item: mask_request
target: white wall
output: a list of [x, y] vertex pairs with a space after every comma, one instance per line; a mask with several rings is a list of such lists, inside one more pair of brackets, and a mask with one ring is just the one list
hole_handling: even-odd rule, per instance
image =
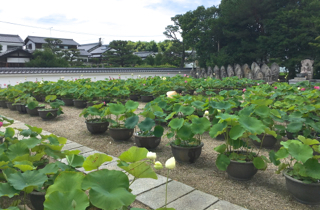
[[[82, 77], [79, 73], [69, 74], [24, 74], [0, 75], [0, 87], [5, 89], [7, 85], [15, 85], [18, 83], [28, 81], [32, 81], [32, 82], [44, 80], [45, 81], [56, 81], [64, 77], [64, 80], [73, 80], [81, 78], [90, 78], [93, 80], [91, 81], [103, 80], [110, 77], [113, 78], [119, 78], [119, 73], [86, 73], [82, 74]], [[160, 76], [171, 77], [177, 75], [175, 74], [179, 74], [183, 76], [185, 74], [189, 74], [189, 72], [181, 72], [177, 71], [175, 72], [169, 72], [171, 73], [164, 72], [154, 73], [144, 72], [140, 72], [121, 74], [120, 77], [121, 79], [136, 78], [142, 77], [155, 76]]]
[[4, 42], [0, 42], [0, 43], [2, 46], [2, 51], [0, 51], [0, 52], [4, 52], [7, 51], [7, 47], [8, 45], [11, 46], [21, 47], [25, 44], [21, 43], [16, 43]]
[[23, 63], [31, 61], [30, 60], [30, 58], [7, 58], [7, 62], [10, 63]]
[[[35, 50], [35, 43], [33, 43], [33, 42], [29, 40], [26, 45], [26, 49], [33, 50]], [[32, 45], [32, 49], [29, 49], [28, 46], [30, 43]]]

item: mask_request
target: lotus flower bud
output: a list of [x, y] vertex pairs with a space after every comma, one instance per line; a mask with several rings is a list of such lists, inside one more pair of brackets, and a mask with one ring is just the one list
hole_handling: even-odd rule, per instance
[[320, 87], [320, 86], [314, 86], [314, 89], [318, 89], [319, 91]]
[[166, 168], [170, 169], [174, 169], [176, 164], [175, 158], [173, 157], [172, 157], [166, 161], [165, 166]]
[[204, 116], [208, 116], [209, 115], [209, 111], [206, 110], [204, 113]]
[[172, 98], [173, 98], [173, 95], [177, 95], [178, 93], [175, 91], [169, 91], [166, 93], [167, 97]]
[[3, 122], [0, 121], [0, 127], [4, 126], [3, 125]]
[[305, 91], [306, 89], [305, 88], [301, 88], [301, 91]]
[[275, 89], [277, 89], [276, 85], [274, 88]]
[[156, 158], [156, 153], [152, 152], [148, 152], [147, 154], [147, 158], [153, 160], [157, 159]]
[[154, 168], [157, 169], [162, 169], [163, 167], [164, 166], [160, 163], [162, 162], [156, 161], [154, 165]]

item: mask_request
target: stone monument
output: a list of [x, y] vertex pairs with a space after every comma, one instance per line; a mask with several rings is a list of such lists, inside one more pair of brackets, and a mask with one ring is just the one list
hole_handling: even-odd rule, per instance
[[216, 65], [215, 64], [214, 70], [215, 78], [217, 79], [221, 79], [220, 74], [220, 70], [218, 66]]
[[280, 68], [278, 64], [276, 63], [272, 63], [271, 68], [272, 76], [272, 80], [274, 81], [278, 81], [280, 72]]
[[224, 77], [228, 77], [227, 73], [224, 66], [222, 66], [220, 70], [220, 75], [221, 79], [226, 78]]
[[235, 74], [232, 66], [230, 65], [228, 65], [227, 70], [228, 77], [233, 77]]
[[253, 62], [251, 66], [251, 71], [253, 75], [254, 79], [256, 74], [259, 70], [260, 72], [260, 68], [259, 65], [255, 62]]
[[243, 77], [242, 69], [241, 68], [239, 64], [236, 64], [234, 68], [235, 76], [236, 76], [240, 79], [244, 78]]
[[206, 78], [207, 77], [206, 70], [205, 68], [201, 68], [201, 71], [199, 79], [200, 78]]
[[272, 73], [270, 68], [265, 64], [263, 64], [261, 68], [261, 71], [264, 75], [264, 79], [265, 81], [270, 83], [271, 81], [272, 83]]
[[304, 60], [302, 60], [301, 63], [302, 67], [301, 65], [301, 70], [300, 74], [308, 74], [306, 75], [308, 80], [314, 79], [313, 78], [313, 66], [314, 60], [306, 59]]
[[213, 77], [213, 72], [211, 67], [209, 65], [207, 72], [207, 76], [211, 78]]
[[[244, 64], [242, 67], [242, 71], [245, 78], [249, 78], [249, 73], [251, 73], [251, 71], [248, 65], [249, 64]], [[252, 73], [251, 76], [252, 78]]]
[[196, 78], [196, 73], [193, 67], [192, 68], [190, 72], [191, 77]]

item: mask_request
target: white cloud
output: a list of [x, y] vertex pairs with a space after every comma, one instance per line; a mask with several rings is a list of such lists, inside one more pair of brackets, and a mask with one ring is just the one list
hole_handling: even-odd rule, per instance
[[[129, 0], [99, 0], [87, 1], [63, 0], [58, 0], [51, 2], [40, 0], [30, 0], [27, 2], [20, 0], [8, 1], [1, 2], [1, 7], [0, 20], [7, 22], [43, 28], [45, 29], [34, 28], [15, 25], [0, 22], [1, 33], [10, 34], [18, 34], [24, 40], [28, 35], [49, 37], [51, 27], [51, 36], [59, 38], [72, 38], [79, 43], [84, 43], [97, 42], [100, 36], [104, 39], [104, 43], [108, 43], [113, 40], [152, 41], [150, 40], [161, 41], [165, 39], [163, 32], [166, 26], [172, 24], [170, 18], [178, 14], [182, 14], [188, 11], [196, 9], [198, 6], [203, 5], [207, 7], [219, 4], [220, 0], [213, 1], [171, 0], [139, 0], [135, 1]], [[60, 32], [62, 31], [68, 31], [73, 33]]]

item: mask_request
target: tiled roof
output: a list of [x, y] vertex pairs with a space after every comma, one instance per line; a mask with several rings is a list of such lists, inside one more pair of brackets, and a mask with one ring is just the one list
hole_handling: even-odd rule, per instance
[[145, 58], [150, 55], [154, 55], [158, 53], [156, 53], [151, 51], [142, 51], [140, 52], [134, 52], [133, 54], [138, 56], [142, 58]]
[[80, 45], [79, 44], [78, 49], [83, 49], [87, 51], [88, 51], [93, 48], [98, 46], [100, 44], [98, 43], [92, 43], [90, 44], [86, 44]]
[[91, 53], [90, 53], [83, 49], [78, 49], [80, 53], [79, 55], [82, 56], [91, 56]]
[[94, 50], [89, 53], [93, 54], [101, 54], [105, 52], [110, 49], [108, 46], [109, 45], [103, 45]]
[[12, 49], [11, 49], [4, 52], [0, 53], [0, 57], [4, 56], [7, 57], [4, 55], [7, 55], [13, 52], [18, 51], [22, 51], [26, 52], [26, 53], [31, 55], [31, 53], [27, 50], [22, 49], [22, 47], [17, 47]]
[[24, 43], [22, 39], [21, 39], [19, 35], [4, 34], [0, 34], [0, 42], [9, 42], [18, 43], [22, 43], [22, 44]]
[[[48, 43], [44, 40], [47, 38], [51, 38], [52, 37], [39, 37], [33, 36], [29, 36], [25, 39], [25, 43], [27, 43], [28, 40], [30, 40], [35, 43]], [[72, 39], [56, 38], [52, 38], [53, 39], [57, 39], [61, 40], [63, 45], [80, 45]]]

